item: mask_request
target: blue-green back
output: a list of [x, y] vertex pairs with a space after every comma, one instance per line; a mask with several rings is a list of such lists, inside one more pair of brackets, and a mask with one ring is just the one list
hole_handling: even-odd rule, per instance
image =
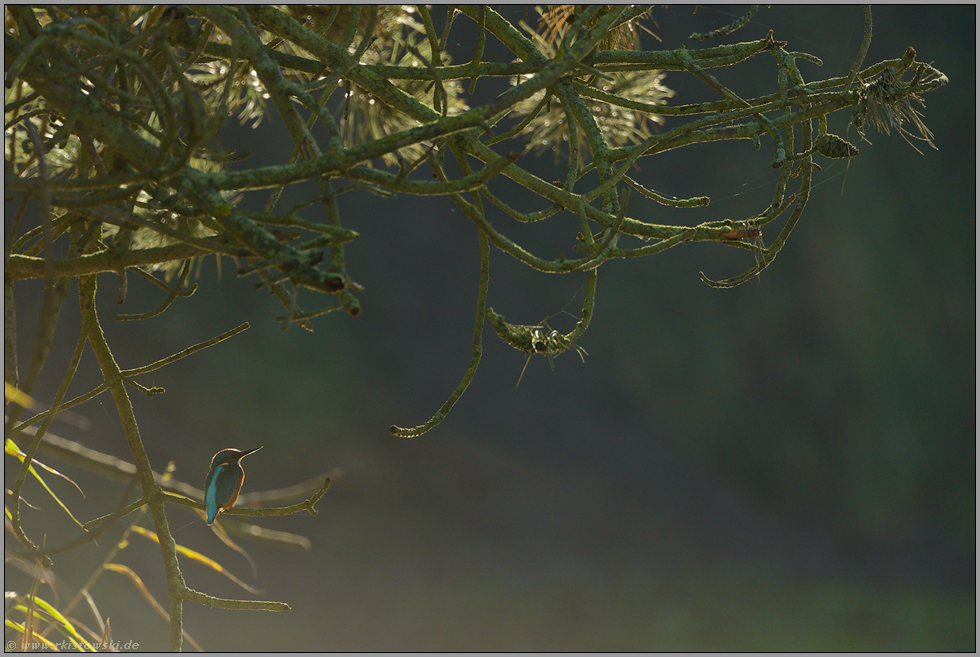
[[207, 523], [212, 524], [218, 513], [219, 509], [230, 501], [237, 491], [241, 474], [243, 474], [243, 470], [237, 462], [219, 465], [208, 473], [206, 481], [205, 490], [205, 501], [207, 512]]

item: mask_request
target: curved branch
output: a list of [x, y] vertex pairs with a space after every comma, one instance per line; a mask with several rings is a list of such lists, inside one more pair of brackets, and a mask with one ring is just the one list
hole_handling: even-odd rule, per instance
[[482, 357], [483, 345], [482, 341], [487, 292], [489, 283], [489, 245], [487, 235], [479, 231], [478, 236], [480, 248], [480, 278], [478, 290], [477, 309], [476, 318], [474, 327], [472, 351], [470, 362], [462, 379], [459, 384], [446, 401], [429, 420], [420, 425], [408, 428], [391, 425], [389, 430], [393, 435], [404, 438], [414, 438], [427, 432], [442, 422], [465, 391], [474, 377]]

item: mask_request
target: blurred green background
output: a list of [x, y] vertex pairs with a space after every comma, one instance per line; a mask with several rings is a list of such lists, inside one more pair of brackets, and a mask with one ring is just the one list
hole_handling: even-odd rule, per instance
[[[142, 366], [244, 322], [251, 330], [140, 380], [168, 392], [151, 399], [132, 393], [147, 450], [157, 470], [174, 461], [177, 478], [202, 486], [210, 458], [219, 448], [266, 446], [246, 461], [246, 492], [287, 486], [339, 466], [345, 471], [319, 503], [319, 515], [269, 519], [258, 524], [312, 539], [303, 553], [243, 542], [258, 567], [254, 580], [248, 563], [184, 508], [170, 509], [177, 540], [218, 560], [262, 592], [255, 598], [287, 601], [288, 614], [213, 611], [188, 603], [183, 611], [186, 630], [208, 650], [976, 650], [976, 7], [875, 7], [873, 42], [865, 64], [900, 57], [909, 45], [951, 79], [926, 97], [925, 120], [939, 150], [918, 143], [922, 156], [897, 135], [848, 132], [849, 112], [831, 118], [831, 129], [862, 149], [850, 163], [822, 159], [809, 207], [779, 258], [755, 282], [714, 291], [696, 273], [724, 279], [752, 266], [752, 254], [714, 244], [680, 246], [655, 257], [605, 264], [600, 271], [595, 320], [579, 343], [589, 351], [584, 364], [572, 354], [559, 357], [552, 372], [544, 359], [533, 359], [516, 390], [524, 357], [487, 331], [482, 365], [472, 385], [443, 425], [414, 441], [387, 433], [426, 420], [454, 389], [468, 362], [479, 264], [475, 227], [445, 198], [342, 197], [345, 225], [361, 233], [347, 251], [348, 270], [364, 286], [362, 314], [315, 319], [315, 334], [274, 321], [284, 310], [227, 261], [219, 281], [213, 259], [206, 261], [194, 296], [140, 324], [111, 322], [112, 315], [150, 310], [160, 302], [160, 291], [132, 277], [127, 305], [116, 308], [115, 276], [99, 277], [103, 325], [122, 367]], [[777, 174], [771, 167], [771, 140], [756, 152], [750, 141], [682, 149], [642, 160], [632, 175], [652, 189], [679, 197], [708, 194], [713, 202], [702, 210], [667, 210], [634, 194], [630, 215], [660, 224], [749, 217], [768, 206]], [[801, 62], [807, 80], [846, 75], [863, 35], [860, 7], [763, 7], [737, 41], [766, 35], [823, 58], [823, 68]], [[566, 311], [580, 313], [586, 277], [544, 276], [494, 250], [488, 304], [518, 324]], [[106, 573], [92, 591], [117, 640], [167, 647], [168, 628], [121, 576]], [[701, 47], [686, 36], [730, 23], [745, 7], [655, 8], [652, 28], [664, 41], [644, 35], [645, 49]], [[89, 432], [58, 424], [53, 431], [104, 452], [127, 458], [127, 447], [109, 397], [75, 408], [93, 422]], [[526, 227], [495, 215], [496, 226], [536, 252], [555, 257], [575, 233], [576, 217]], [[286, 159], [286, 131], [275, 120], [221, 138], [224, 147], [250, 148], [249, 165]], [[775, 65], [764, 56], [715, 74], [745, 98], [776, 90]], [[118, 531], [60, 558], [55, 568], [74, 593], [104, 557]], [[34, 395], [44, 401], [52, 396], [78, 333], [78, 310], [68, 302], [57, 335], [59, 347]], [[84, 520], [111, 511], [123, 489], [71, 471], [89, 496], [83, 500], [63, 486], [64, 496]], [[166, 593], [158, 546], [132, 542], [119, 560], [132, 566], [162, 600]], [[31, 503], [43, 503], [26, 526], [48, 534], [48, 545], [75, 535], [38, 489]], [[225, 597], [249, 596], [224, 578], [184, 562], [184, 576], [194, 589]], [[714, 97], [688, 74], [668, 73], [674, 103], [691, 103]], [[459, 17], [448, 47], [457, 62], [468, 61], [474, 46], [472, 22]], [[18, 287], [21, 335], [29, 335], [37, 317], [38, 285]], [[520, 163], [549, 180], [562, 170], [550, 153]], [[97, 381], [90, 352], [68, 397], [89, 389]], [[24, 591], [30, 580], [8, 569], [6, 587]], [[568, 332], [576, 318], [559, 313], [548, 322]], [[503, 87], [481, 82], [477, 101], [495, 96]], [[505, 7], [510, 19], [536, 20], [536, 12]], [[510, 202], [528, 211], [542, 204], [516, 194]], [[489, 43], [486, 59], [508, 60]]]

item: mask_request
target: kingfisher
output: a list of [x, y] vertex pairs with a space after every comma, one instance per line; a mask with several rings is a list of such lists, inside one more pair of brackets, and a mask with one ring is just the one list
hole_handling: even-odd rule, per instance
[[244, 471], [240, 464], [242, 458], [262, 448], [260, 447], [242, 451], [234, 448], [223, 449], [214, 455], [205, 484], [205, 501], [207, 513], [207, 524], [211, 525], [221, 511], [226, 511], [234, 507], [244, 482]]

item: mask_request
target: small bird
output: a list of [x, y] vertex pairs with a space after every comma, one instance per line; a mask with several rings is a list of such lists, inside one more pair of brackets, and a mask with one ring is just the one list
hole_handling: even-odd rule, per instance
[[236, 502], [244, 481], [244, 471], [240, 464], [242, 458], [262, 448], [260, 447], [242, 451], [234, 448], [223, 449], [214, 455], [205, 484], [205, 501], [207, 513], [207, 524], [211, 525], [219, 513], [233, 508]]

